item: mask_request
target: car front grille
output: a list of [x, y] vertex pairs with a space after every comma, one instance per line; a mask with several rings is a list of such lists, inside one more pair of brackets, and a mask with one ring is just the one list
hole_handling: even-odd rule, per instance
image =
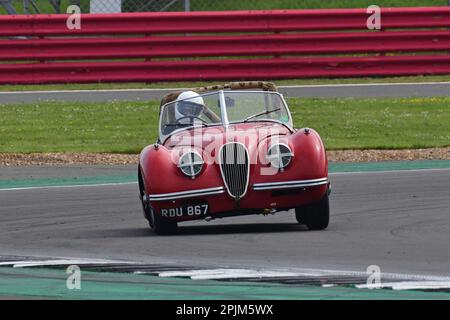
[[234, 142], [223, 145], [219, 153], [219, 163], [223, 180], [226, 188], [230, 196], [238, 200], [244, 196], [247, 190], [249, 179], [249, 156], [246, 148], [243, 144]]

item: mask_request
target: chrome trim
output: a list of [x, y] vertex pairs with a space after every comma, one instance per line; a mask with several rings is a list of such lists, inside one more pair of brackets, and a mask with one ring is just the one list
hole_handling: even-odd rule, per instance
[[[237, 142], [231, 142], [223, 144], [219, 150], [219, 166], [222, 178], [223, 181], [228, 194], [233, 198], [238, 200], [246, 195], [248, 188], [250, 177], [250, 156], [247, 148], [243, 143]], [[232, 193], [230, 190], [224, 174], [223, 168], [222, 167], [224, 159], [221, 158], [223, 157], [222, 152], [224, 147], [231, 144], [238, 144], [242, 146], [245, 152], [245, 154], [248, 163], [247, 168], [245, 186], [244, 193], [237, 198]]]
[[[267, 151], [266, 157], [269, 158], [269, 156], [268, 154], [270, 150], [278, 145], [281, 145], [286, 147], [289, 151], [290, 158], [289, 161], [286, 166], [279, 166], [278, 167], [273, 165], [271, 161], [268, 159], [267, 159], [271, 166], [277, 169], [282, 170], [289, 166], [290, 162], [291, 163], [294, 156], [294, 154], [292, 150], [287, 144], [283, 143], [276, 142], [276, 143], [270, 145]], [[282, 159], [280, 159], [281, 161], [281, 165], [282, 165]], [[286, 153], [285, 155], [287, 155]]]
[[225, 191], [224, 187], [213, 187], [215, 188], [210, 188], [193, 190], [170, 193], [158, 194], [149, 195], [149, 200], [152, 201], [164, 201], [180, 199], [210, 195], [223, 194]]
[[[194, 150], [190, 150], [186, 152], [179, 158], [178, 165], [177, 165], [181, 172], [185, 175], [191, 178], [195, 178], [203, 169], [204, 165], [204, 161], [202, 156], [197, 152]], [[188, 174], [182, 170], [181, 161], [187, 154], [191, 154], [191, 153], [195, 154], [200, 158], [202, 162], [201, 163], [201, 167], [198, 173], [194, 173], [193, 175]], [[193, 167], [195, 165], [199, 165], [200, 163], [200, 162], [191, 162], [190, 164], [192, 172], [193, 170], [194, 172]]]
[[219, 93], [220, 104], [221, 116], [223, 125], [228, 126], [229, 123], [228, 116], [226, 108], [226, 102], [225, 97], [224, 90], [220, 90]]
[[324, 185], [328, 183], [328, 178], [321, 178], [319, 179], [305, 180], [287, 181], [281, 182], [263, 183], [259, 183], [253, 184], [253, 190], [257, 191], [266, 190], [271, 190], [286, 189], [295, 188], [310, 187]]

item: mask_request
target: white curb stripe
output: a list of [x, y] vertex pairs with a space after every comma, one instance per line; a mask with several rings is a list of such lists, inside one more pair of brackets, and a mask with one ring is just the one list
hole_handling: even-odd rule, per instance
[[362, 289], [373, 289], [386, 288], [390, 288], [394, 290], [417, 290], [421, 289], [425, 290], [436, 289], [450, 289], [450, 281], [405, 281], [403, 282], [397, 282], [385, 283], [381, 282], [380, 284], [372, 284], [356, 285], [357, 288]]
[[11, 266], [15, 268], [35, 267], [42, 266], [70, 265], [75, 265], [98, 264], [105, 264], [118, 263], [118, 261], [107, 260], [87, 259], [55, 259], [53, 260], [24, 260], [14, 261], [0, 262], [0, 266]]
[[13, 191], [34, 190], [46, 189], [65, 188], [75, 188], [94, 187], [115, 186], [137, 184], [137, 182], [125, 182], [123, 183], [115, 183], [95, 184], [74, 185], [47, 186], [31, 187], [4, 188], [0, 188], [0, 192], [3, 191]]

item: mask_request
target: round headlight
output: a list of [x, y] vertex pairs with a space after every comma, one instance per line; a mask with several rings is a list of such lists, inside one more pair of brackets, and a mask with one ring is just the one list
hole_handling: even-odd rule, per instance
[[199, 174], [203, 167], [204, 162], [202, 158], [197, 152], [189, 151], [180, 157], [178, 166], [183, 173], [187, 176], [192, 177], [194, 177]]
[[292, 159], [293, 155], [292, 151], [291, 150], [287, 145], [283, 144], [275, 144], [270, 147], [267, 154], [267, 158], [271, 165], [276, 168], [281, 169], [282, 169], [288, 166]]

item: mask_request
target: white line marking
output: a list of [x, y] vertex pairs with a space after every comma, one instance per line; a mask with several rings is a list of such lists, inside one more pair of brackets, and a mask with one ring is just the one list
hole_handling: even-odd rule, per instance
[[62, 259], [40, 260], [24, 260], [14, 261], [0, 262], [0, 266], [11, 266], [15, 268], [35, 267], [42, 266], [68, 265], [75, 265], [98, 264], [105, 264], [118, 263], [118, 261], [107, 260], [91, 259], [79, 259], [73, 258], [75, 259]]
[[299, 273], [283, 271], [262, 270], [242, 269], [206, 269], [204, 270], [171, 271], [163, 272], [157, 274], [161, 277], [188, 277], [193, 280], [222, 279], [256, 278], [279, 277], [295, 277], [300, 275], [313, 277], [319, 275], [314, 273]]
[[[268, 269], [255, 270], [255, 269], [218, 268], [213, 269], [178, 271], [167, 271], [158, 273], [160, 277], [188, 277], [194, 280], [205, 280], [209, 279], [213, 280], [226, 279], [279, 277], [299, 277], [342, 276], [350, 276], [367, 277], [366, 272], [352, 271], [313, 269], [276, 269], [272, 270]], [[394, 290], [407, 290], [422, 289], [426, 290], [435, 289], [450, 289], [450, 277], [400, 274], [392, 273], [384, 273], [382, 276], [392, 279], [399, 278], [400, 282], [387, 282], [379, 284], [359, 284], [354, 287], [361, 289], [390, 288]], [[132, 265], [138, 263], [111, 260], [74, 258], [52, 258], [44, 260], [23, 260], [0, 262], [0, 266], [10, 266], [17, 268], [63, 265], [77, 265], [102, 264], [106, 265], [119, 263]], [[336, 284], [325, 284], [321, 287], [332, 287], [337, 286]], [[136, 271], [135, 274], [145, 274], [145, 271]], [[418, 280], [411, 281], [413, 278]], [[412, 279], [407, 281], [403, 279]]]
[[[6, 91], [0, 92], [0, 95], [17, 94], [49, 94], [82, 93], [103, 93], [126, 92], [148, 92], [171, 91], [185, 90], [188, 88], [159, 88], [137, 89], [96, 89], [90, 90], [86, 89], [76, 90], [59, 90], [37, 91]], [[330, 84], [308, 85], [289, 85], [279, 86], [278, 89], [289, 88], [309, 88], [346, 87], [359, 87], [382, 86], [406, 86], [429, 85], [450, 85], [450, 82], [410, 82], [412, 83], [404, 82], [397, 83], [361, 83], [339, 84]]]
[[383, 174], [387, 174], [395, 172], [423, 172], [438, 171], [436, 172], [445, 171], [449, 171], [450, 169], [450, 168], [425, 168], [423, 169], [406, 169], [386, 170], [382, 170], [378, 171], [374, 170], [364, 171], [354, 171], [334, 172], [330, 172], [329, 175], [333, 175], [358, 174], [375, 174], [379, 173]]
[[167, 271], [159, 273], [159, 277], [190, 277], [198, 275], [213, 275], [222, 274], [228, 271], [244, 272], [247, 269], [209, 269], [197, 270], [193, 269], [195, 270], [179, 271]]
[[412, 290], [423, 289], [427, 290], [434, 289], [450, 289], [450, 281], [403, 281], [401, 282], [392, 282], [388, 283], [372, 284], [356, 285], [357, 288], [362, 289], [390, 288], [394, 290]]
[[[338, 270], [326, 269], [285, 269], [286, 271], [299, 272], [303, 274], [313, 274], [325, 276], [349, 276], [364, 277], [364, 278], [368, 277], [367, 272], [357, 271]], [[421, 275], [417, 274], [412, 274], [390, 273], [381, 273], [381, 278], [385, 277], [391, 279], [407, 279], [425, 281], [450, 281], [450, 277], [448, 276]]]
[[[310, 277], [341, 276], [351, 276], [365, 279], [367, 276], [366, 272], [334, 270], [308, 269], [263, 269], [258, 270], [254, 269], [244, 269], [222, 268], [216, 269], [195, 270], [177, 271], [170, 271], [162, 272], [158, 274], [161, 277], [187, 277], [193, 280], [211, 280], [228, 279], [251, 278], [284, 277]], [[416, 283], [427, 281], [434, 285], [437, 282], [445, 283], [450, 282], [450, 277], [420, 275], [416, 275], [389, 273], [384, 273], [381, 277], [385, 277], [391, 280], [394, 279], [405, 281], [405, 279], [412, 280], [411, 283]]]
[[0, 188], [0, 192], [3, 191], [13, 191], [34, 190], [47, 189], [68, 188], [75, 188], [94, 187], [115, 186], [137, 184], [137, 182], [126, 182], [122, 183], [115, 183], [95, 184], [75, 185], [71, 185], [51, 186], [27, 187], [9, 188]]
[[299, 276], [295, 273], [281, 272], [259, 271], [246, 270], [245, 272], [226, 272], [222, 274], [202, 275], [197, 275], [191, 276], [191, 280], [212, 280], [229, 279], [252, 278], [264, 278], [287, 277], [294, 277]]
[[429, 85], [450, 85], [450, 82], [413, 82], [409, 83], [405, 82], [402, 82], [398, 83], [364, 83], [342, 84], [333, 84], [311, 85], [293, 85], [279, 86], [279, 89], [288, 88], [313, 88], [340, 87], [354, 87], [387, 86], [406, 86]]

